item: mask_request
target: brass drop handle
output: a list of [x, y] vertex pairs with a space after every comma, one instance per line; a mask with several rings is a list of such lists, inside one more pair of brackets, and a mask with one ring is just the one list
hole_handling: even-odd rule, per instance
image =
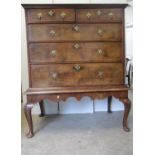
[[103, 78], [104, 74], [104, 72], [102, 71], [98, 71], [98, 76], [99, 78]]
[[51, 50], [50, 53], [51, 56], [54, 57], [56, 56], [56, 50]]
[[52, 78], [55, 80], [58, 78], [58, 73], [56, 72], [52, 72], [54, 73], [51, 73]]
[[101, 10], [97, 10], [96, 14], [99, 16], [102, 14]]
[[54, 37], [56, 33], [54, 30], [52, 30], [49, 32], [52, 37]]
[[77, 49], [81, 48], [80, 47], [80, 46], [77, 42], [75, 45], [74, 43], [74, 48]]
[[90, 12], [89, 12], [87, 12], [86, 15], [89, 20], [92, 15]]
[[79, 30], [79, 26], [77, 24], [75, 27], [74, 25], [74, 29], [77, 33]]
[[77, 71], [79, 71], [81, 68], [79, 64], [76, 64], [73, 68]]
[[51, 9], [48, 13], [48, 15], [52, 17], [53, 16], [55, 12], [52, 10]]
[[109, 12], [108, 15], [109, 16], [111, 17], [115, 14], [113, 12]]
[[97, 52], [99, 55], [103, 55], [104, 53], [105, 52], [101, 49], [98, 49]]
[[103, 34], [103, 30], [102, 29], [98, 29], [97, 34], [98, 32], [98, 35], [102, 36]]
[[66, 16], [66, 13], [64, 12], [63, 11], [60, 15], [63, 20]]
[[37, 15], [38, 19], [40, 19], [40, 21], [43, 16], [41, 12], [40, 11]]

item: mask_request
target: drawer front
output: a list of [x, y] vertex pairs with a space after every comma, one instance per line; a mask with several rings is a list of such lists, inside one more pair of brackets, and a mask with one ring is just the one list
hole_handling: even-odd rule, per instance
[[123, 17], [122, 14], [122, 12], [123, 14], [122, 9], [81, 9], [77, 10], [77, 21], [80, 22], [121, 22], [123, 18], [121, 17]]
[[122, 39], [122, 24], [77, 24], [79, 25], [71, 24], [31, 24], [33, 25], [28, 25], [29, 39], [29, 41], [34, 42], [40, 41], [44, 42], [49, 41], [121, 41]]
[[121, 63], [85, 63], [83, 64], [63, 64], [43, 65], [32, 65], [31, 68], [31, 77], [32, 87], [36, 87], [36, 88], [40, 87], [44, 88], [45, 87], [59, 86], [63, 86], [92, 85], [104, 85], [123, 84], [123, 67]]
[[73, 9], [29, 9], [27, 13], [27, 17], [28, 23], [38, 23], [51, 22], [49, 23], [54, 22], [74, 22], [75, 20], [75, 10]]
[[81, 43], [75, 42], [73, 43], [34, 43], [29, 45], [30, 57], [30, 62], [33, 63], [37, 63], [56, 62], [60, 63], [69, 62], [120, 62], [122, 57], [122, 43], [110, 43], [104, 42], [88, 43]]

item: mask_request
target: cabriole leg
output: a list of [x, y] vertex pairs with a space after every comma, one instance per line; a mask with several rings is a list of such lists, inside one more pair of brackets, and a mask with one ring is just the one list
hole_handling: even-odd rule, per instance
[[131, 106], [131, 102], [127, 97], [126, 99], [122, 99], [122, 101], [124, 105], [124, 112], [123, 123], [123, 127], [124, 131], [129, 132], [130, 130], [127, 125], [127, 121], [130, 110]]
[[27, 134], [26, 135], [27, 138], [29, 138], [33, 137], [34, 133], [33, 132], [33, 123], [32, 118], [31, 111], [33, 107], [33, 104], [26, 104], [24, 107], [24, 111], [26, 119], [28, 124], [29, 130]]

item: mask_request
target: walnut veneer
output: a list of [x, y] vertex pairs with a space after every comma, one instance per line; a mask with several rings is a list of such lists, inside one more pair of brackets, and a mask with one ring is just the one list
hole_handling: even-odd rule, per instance
[[124, 9], [127, 4], [102, 4], [88, 5], [84, 4], [78, 5], [59, 5], [24, 5], [26, 16], [27, 38], [29, 72], [29, 88], [27, 91], [27, 102], [24, 107], [25, 115], [28, 121], [29, 131], [27, 135], [29, 138], [33, 136], [33, 125], [31, 111], [33, 105], [39, 102], [41, 110], [41, 116], [45, 115], [43, 99], [49, 99], [58, 102], [65, 99], [70, 96], [80, 99], [84, 96], [88, 96], [94, 99], [100, 99], [108, 97], [108, 112], [111, 112], [111, 100], [113, 96], [119, 99], [123, 102], [125, 109], [124, 107], [123, 127], [125, 131], [129, 131], [127, 124], [127, 119], [130, 109], [131, 104], [128, 98], [128, 88], [125, 84], [125, 62], [124, 39]]

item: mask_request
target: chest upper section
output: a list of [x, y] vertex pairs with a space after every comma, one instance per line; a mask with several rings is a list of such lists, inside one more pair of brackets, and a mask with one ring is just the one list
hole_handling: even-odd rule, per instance
[[27, 22], [30, 23], [70, 23], [81, 23], [100, 22], [122, 22], [123, 18], [122, 13], [123, 13], [121, 8], [98, 8], [98, 9], [91, 7], [93, 8], [83, 8], [85, 9], [75, 8], [54, 8], [28, 9], [27, 10]]
[[57, 6], [53, 5], [49, 6], [40, 6], [33, 7], [35, 8], [30, 7], [26, 9], [26, 17], [28, 36], [28, 42], [46, 42], [69, 41], [122, 41], [123, 32], [122, 29], [123, 18], [124, 18], [123, 8], [118, 6], [94, 5], [77, 5]]
[[27, 40], [28, 46], [30, 87], [43, 87], [66, 86], [89, 85], [103, 85], [122, 84], [124, 79], [123, 60], [124, 44], [123, 46], [124, 38], [124, 5], [25, 5], [26, 11]]

